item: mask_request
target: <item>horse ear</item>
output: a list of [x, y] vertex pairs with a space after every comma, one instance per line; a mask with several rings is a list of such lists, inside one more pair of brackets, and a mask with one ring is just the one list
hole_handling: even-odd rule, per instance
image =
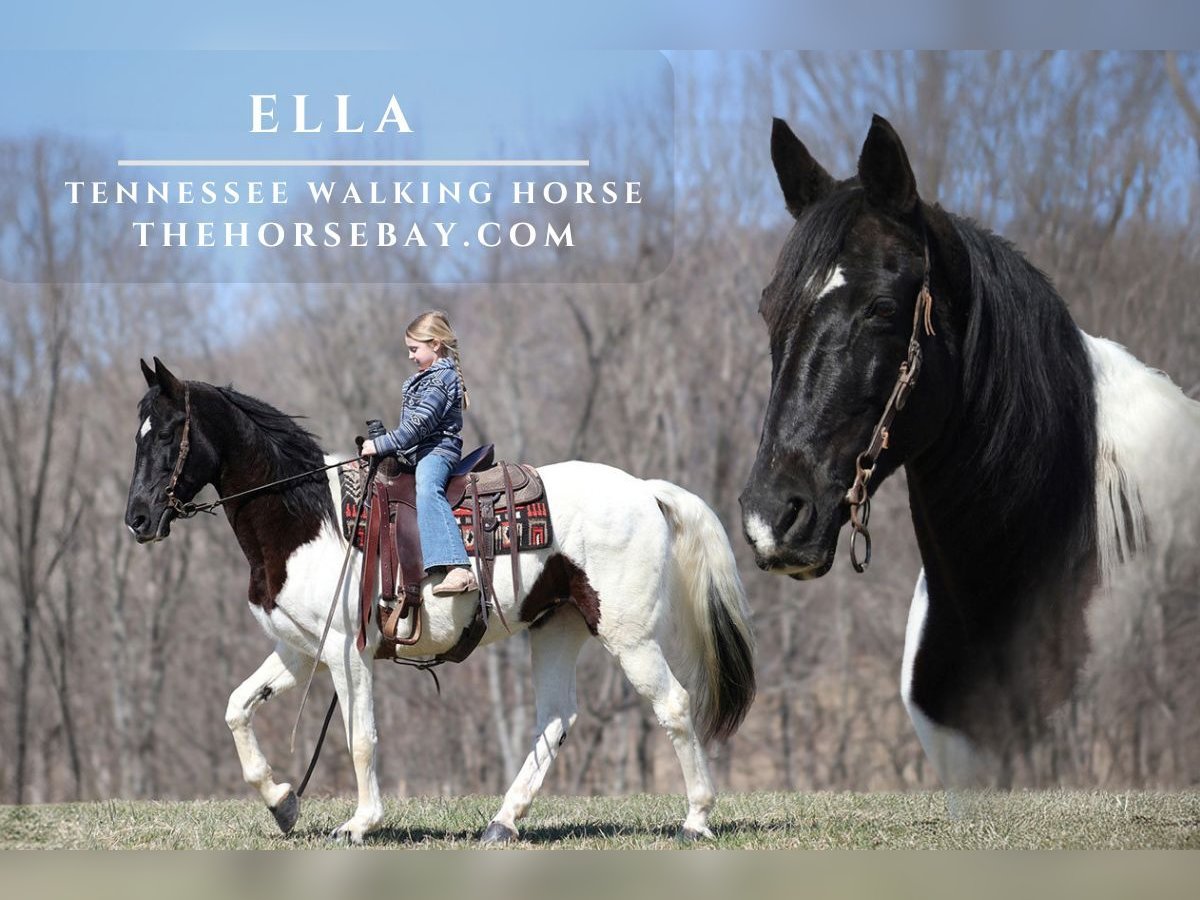
[[783, 119], [774, 118], [771, 139], [771, 157], [784, 196], [786, 207], [793, 217], [798, 217], [804, 208], [829, 193], [835, 181], [813, 158]]
[[885, 211], [903, 217], [913, 212], [919, 199], [912, 170], [900, 137], [888, 121], [879, 115], [874, 115], [871, 127], [863, 146], [858, 163], [859, 179], [871, 204]]
[[156, 382], [161, 388], [163, 395], [173, 400], [181, 400], [184, 393], [183, 383], [171, 373], [158, 357], [154, 357]]
[[156, 373], [148, 366], [144, 359], [139, 359], [142, 373], [147, 383], [148, 387], [155, 387], [158, 383]]

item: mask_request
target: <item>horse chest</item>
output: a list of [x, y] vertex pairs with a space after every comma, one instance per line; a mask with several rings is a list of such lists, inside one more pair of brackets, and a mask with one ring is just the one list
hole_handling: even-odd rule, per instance
[[[319, 636], [333, 599], [345, 547], [325, 528], [316, 538], [298, 546], [285, 557], [282, 553], [270, 554], [251, 564], [250, 583], [248, 597], [252, 614], [269, 635], [298, 648], [311, 650], [315, 645], [314, 635]], [[342, 598], [357, 598], [357, 572], [352, 572], [341, 590]]]

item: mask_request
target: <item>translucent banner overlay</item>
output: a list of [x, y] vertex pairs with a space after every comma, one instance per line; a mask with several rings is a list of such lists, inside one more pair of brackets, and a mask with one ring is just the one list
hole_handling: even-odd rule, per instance
[[651, 279], [665, 268], [673, 252], [673, 75], [668, 61], [659, 53], [642, 51], [522, 52], [54, 52], [7, 53], [0, 61], [6, 92], [0, 103], [1, 196], [15, 214], [0, 226], [0, 280], [21, 283], [378, 283], [633, 282]]

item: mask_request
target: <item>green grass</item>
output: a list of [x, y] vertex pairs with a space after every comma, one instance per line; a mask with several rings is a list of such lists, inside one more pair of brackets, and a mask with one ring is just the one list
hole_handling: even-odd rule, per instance
[[[728, 849], [837, 848], [977, 849], [982, 848], [1200, 848], [1200, 792], [1124, 793], [1048, 791], [978, 797], [967, 814], [951, 818], [941, 793], [873, 794], [831, 793], [805, 794], [760, 793], [722, 796], [711, 823], [717, 841], [705, 845]], [[266, 849], [330, 847], [326, 835], [353, 812], [350, 799], [306, 799], [294, 834], [281, 837], [267, 809], [250, 799], [231, 801], [155, 802], [116, 801], [23, 807], [0, 807], [0, 848], [157, 849]], [[684, 812], [683, 798], [667, 795], [642, 795], [616, 798], [540, 797], [522, 827], [521, 848], [679, 848], [675, 836]], [[368, 838], [368, 845], [387, 847], [471, 848], [500, 803], [496, 797], [469, 796], [451, 799], [388, 800], [383, 829]]]

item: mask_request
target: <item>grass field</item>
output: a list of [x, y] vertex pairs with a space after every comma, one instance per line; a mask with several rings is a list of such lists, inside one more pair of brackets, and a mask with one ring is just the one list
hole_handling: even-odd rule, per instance
[[[726, 849], [843, 848], [973, 849], [988, 848], [1200, 848], [1200, 792], [1124, 793], [1052, 791], [978, 797], [967, 816], [950, 818], [941, 793], [871, 794], [760, 794], [723, 795], [711, 822], [717, 841], [702, 845]], [[255, 849], [332, 847], [325, 836], [353, 812], [350, 799], [304, 800], [300, 821], [291, 837], [280, 836], [267, 809], [250, 799], [231, 801], [149, 802], [124, 801], [0, 808], [0, 848], [151, 849]], [[683, 816], [683, 798], [666, 795], [642, 795], [616, 798], [542, 797], [524, 823], [519, 848], [680, 848], [674, 837]], [[368, 838], [369, 847], [470, 848], [499, 805], [498, 797], [470, 796], [451, 799], [388, 800], [383, 829]]]

